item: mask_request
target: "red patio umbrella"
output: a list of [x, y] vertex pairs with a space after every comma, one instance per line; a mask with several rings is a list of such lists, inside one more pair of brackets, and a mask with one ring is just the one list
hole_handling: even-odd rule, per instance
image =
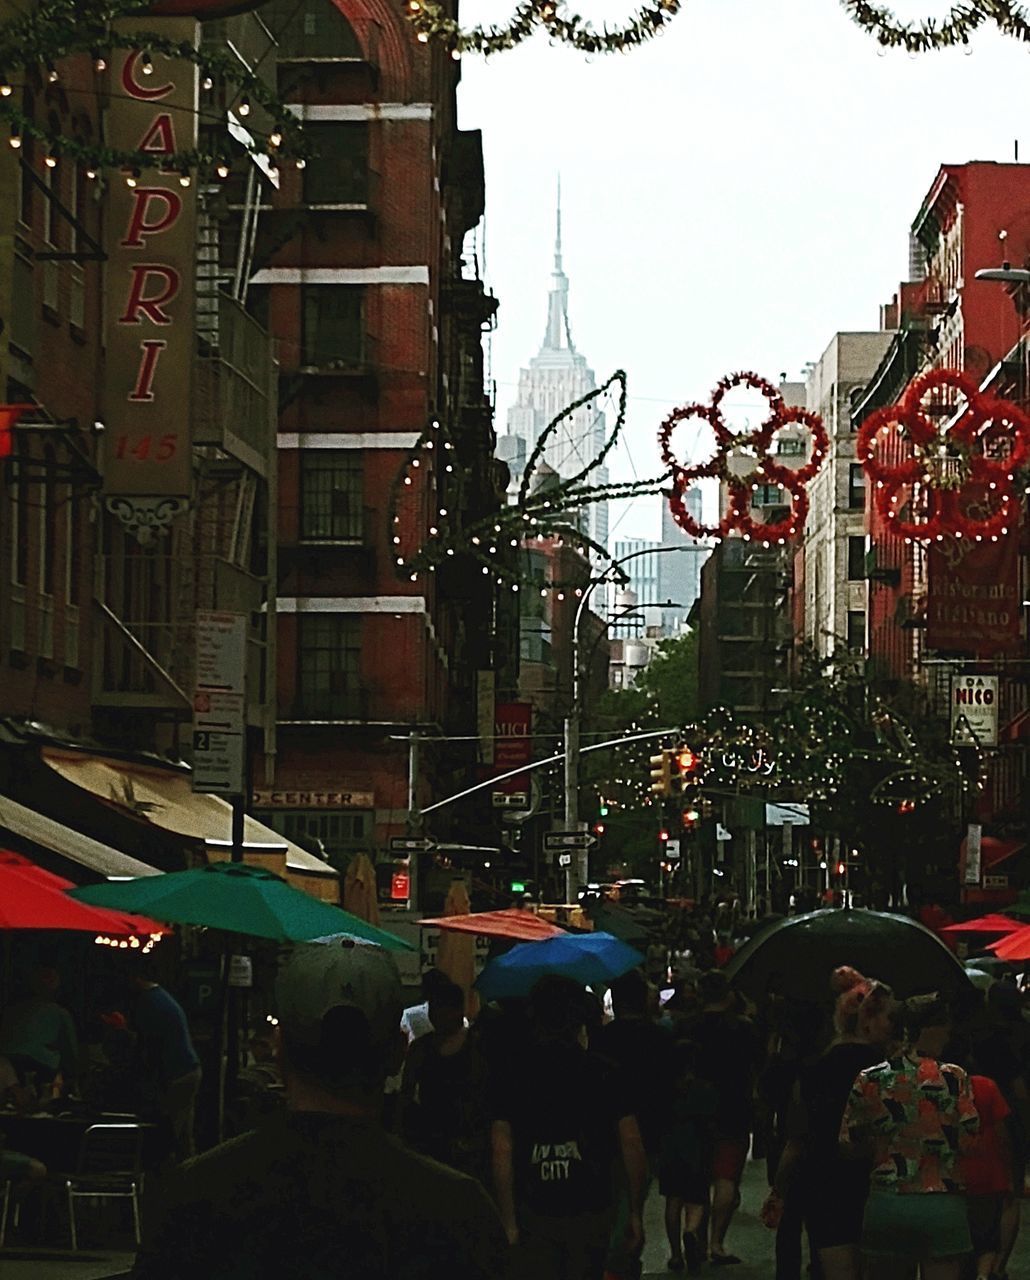
[[1022, 926], [1016, 931], [991, 944], [989, 949], [1001, 959], [1014, 962], [1024, 960], [1030, 960], [1030, 926]]
[[991, 913], [967, 921], [946, 925], [939, 932], [946, 934], [979, 933], [986, 934], [1007, 935], [1018, 931], [1025, 927], [1021, 922], [999, 913]]
[[73, 882], [40, 867], [23, 856], [10, 851], [0, 850], [0, 930], [22, 929], [76, 931], [114, 938], [143, 937], [168, 934], [169, 928], [144, 916], [88, 905], [67, 896], [65, 890], [75, 887]]
[[563, 935], [566, 931], [528, 911], [515, 908], [502, 910], [446, 916], [421, 920], [420, 925], [438, 927], [442, 930], [462, 932], [488, 937], [504, 938], [520, 941], [536, 941]]

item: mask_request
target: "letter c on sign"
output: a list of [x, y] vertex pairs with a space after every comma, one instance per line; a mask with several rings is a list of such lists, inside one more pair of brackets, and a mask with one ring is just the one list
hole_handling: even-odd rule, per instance
[[129, 54], [124, 63], [121, 76], [122, 86], [128, 96], [137, 100], [150, 101], [156, 101], [166, 96], [174, 90], [174, 83], [170, 82], [160, 86], [150, 87], [140, 83], [135, 74], [137, 61], [141, 58], [143, 50], [134, 50]]

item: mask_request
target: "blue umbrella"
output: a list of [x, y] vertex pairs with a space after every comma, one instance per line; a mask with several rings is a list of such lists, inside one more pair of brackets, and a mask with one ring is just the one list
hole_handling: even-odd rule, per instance
[[566, 976], [585, 985], [610, 982], [643, 962], [644, 955], [605, 931], [585, 934], [567, 934], [544, 940], [517, 944], [504, 954], [489, 961], [475, 985], [485, 999], [526, 996], [541, 977], [551, 974]]

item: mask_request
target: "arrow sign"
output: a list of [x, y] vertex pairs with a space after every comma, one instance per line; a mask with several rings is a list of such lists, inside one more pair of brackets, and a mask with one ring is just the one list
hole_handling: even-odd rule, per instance
[[435, 844], [431, 839], [425, 838], [399, 837], [395, 836], [390, 838], [389, 844], [390, 852], [397, 853], [427, 852], [435, 848]]
[[595, 837], [592, 833], [585, 831], [576, 832], [553, 832], [544, 834], [544, 848], [546, 852], [551, 852], [567, 850], [588, 850], [597, 842]]

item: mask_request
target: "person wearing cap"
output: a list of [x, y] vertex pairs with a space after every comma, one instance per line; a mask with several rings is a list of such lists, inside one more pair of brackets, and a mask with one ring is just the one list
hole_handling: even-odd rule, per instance
[[280, 970], [276, 985], [280, 1055], [286, 1094], [286, 1111], [267, 1118], [261, 1127], [180, 1166], [145, 1217], [144, 1241], [131, 1274], [134, 1280], [372, 1280], [497, 1280], [503, 1272], [506, 1243], [497, 1213], [479, 1182], [407, 1149], [380, 1122], [385, 1078], [398, 1067], [404, 1046], [399, 1026], [403, 1004], [400, 978], [392, 956], [378, 947], [339, 942], [297, 945]]

